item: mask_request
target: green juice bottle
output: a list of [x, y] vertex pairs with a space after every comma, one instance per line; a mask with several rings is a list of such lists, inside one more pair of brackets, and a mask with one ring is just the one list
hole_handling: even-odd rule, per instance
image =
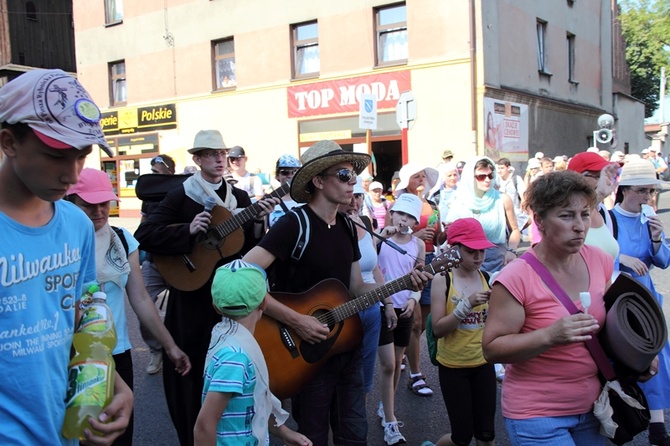
[[117, 341], [111, 309], [106, 303], [106, 296], [104, 292], [97, 291], [93, 294], [91, 303], [84, 308], [79, 324], [73, 336], [73, 345], [76, 353], [69, 363], [68, 372], [68, 387], [65, 400], [66, 406], [66, 412], [62, 432], [64, 437], [70, 439], [76, 438], [84, 439], [84, 429], [91, 429], [88, 419], [92, 417], [97, 418], [103, 408], [111, 402], [114, 392], [115, 363], [112, 357], [112, 353]]

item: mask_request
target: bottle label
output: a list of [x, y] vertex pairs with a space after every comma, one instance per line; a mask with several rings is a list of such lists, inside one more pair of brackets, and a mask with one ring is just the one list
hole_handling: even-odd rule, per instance
[[434, 226], [438, 219], [438, 212], [439, 211], [435, 210], [434, 211], [430, 216], [428, 219], [427, 224], [429, 226]]
[[84, 332], [101, 332], [107, 330], [109, 317], [108, 310], [105, 306], [97, 305], [91, 305], [86, 308], [81, 318], [77, 331]]
[[107, 396], [107, 389], [108, 385], [107, 378], [109, 365], [104, 362], [82, 362], [70, 365], [68, 377], [68, 387], [66, 395], [66, 408], [77, 406], [98, 406], [102, 407], [105, 403]]

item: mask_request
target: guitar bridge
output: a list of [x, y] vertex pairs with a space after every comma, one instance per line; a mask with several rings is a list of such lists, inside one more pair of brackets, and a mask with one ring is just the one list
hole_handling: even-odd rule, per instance
[[289, 331], [286, 327], [282, 325], [279, 329], [282, 342], [287, 349], [290, 353], [293, 358], [297, 358], [300, 354], [297, 348], [297, 346], [292, 337]]

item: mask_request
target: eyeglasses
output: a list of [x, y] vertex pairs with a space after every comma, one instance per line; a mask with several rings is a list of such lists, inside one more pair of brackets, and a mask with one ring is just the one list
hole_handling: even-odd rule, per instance
[[354, 193], [354, 197], [355, 199], [359, 199], [363, 198], [364, 194], [360, 193], [356, 193], [355, 195]]
[[652, 188], [635, 189], [631, 188], [630, 190], [634, 192], [639, 195], [643, 196], [648, 194], [653, 197], [654, 196], [658, 195], [659, 191], [658, 189]]
[[206, 158], [216, 159], [220, 158], [221, 159], [225, 159], [226, 155], [225, 151], [221, 150], [214, 150], [210, 151], [203, 151], [198, 153], [198, 156]]
[[493, 172], [488, 174], [476, 174], [474, 175], [475, 179], [479, 181], [484, 181], [487, 177], [489, 180], [493, 180], [494, 176]]
[[357, 177], [356, 172], [348, 169], [341, 169], [333, 173], [324, 173], [320, 176], [333, 176], [337, 178], [340, 182], [344, 183], [348, 183]]
[[283, 170], [279, 170], [279, 174], [283, 176], [285, 176], [294, 175], [297, 171], [297, 169], [281, 169]]
[[595, 179], [595, 180], [599, 180], [600, 178], [600, 173], [586, 171], [581, 174], [585, 177]]

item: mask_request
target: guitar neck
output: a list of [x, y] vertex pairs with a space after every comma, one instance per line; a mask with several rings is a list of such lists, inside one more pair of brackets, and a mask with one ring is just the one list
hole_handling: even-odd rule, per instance
[[[263, 210], [259, 203], [257, 202], [239, 212], [233, 215], [233, 217], [212, 228], [219, 234], [220, 238], [223, 238], [230, 234], [240, 227], [245, 223], [258, 215]], [[280, 198], [290, 192], [290, 184], [285, 182], [279, 189], [275, 190], [267, 196], [273, 198]]]
[[[401, 291], [412, 289], [413, 285], [411, 279], [411, 273], [391, 281], [374, 290], [365, 293], [335, 308], [324, 315], [326, 317], [318, 317], [325, 323], [338, 322], [348, 318], [363, 310], [368, 308], [377, 303], [386, 297]], [[431, 264], [426, 266], [424, 270], [432, 274], [437, 273]]]

